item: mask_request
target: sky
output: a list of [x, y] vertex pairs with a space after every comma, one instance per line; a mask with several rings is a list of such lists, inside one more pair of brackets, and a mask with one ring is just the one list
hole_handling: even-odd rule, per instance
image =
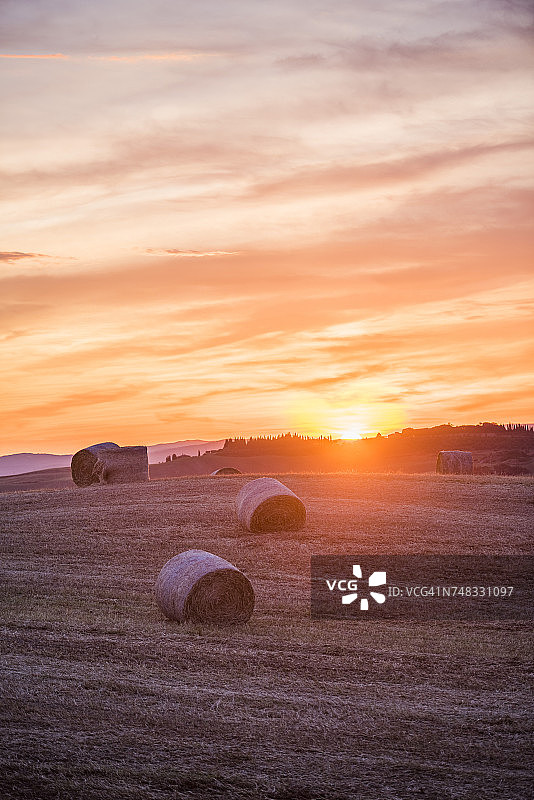
[[110, 440], [125, 445], [292, 431], [348, 437], [446, 423], [533, 422], [534, 359], [533, 126], [534, 64], [532, 5], [521, 0], [268, 0], [91, 0], [0, 0], [1, 137], [0, 160], [0, 329], [2, 372], [0, 452], [72, 452], [93, 442]]

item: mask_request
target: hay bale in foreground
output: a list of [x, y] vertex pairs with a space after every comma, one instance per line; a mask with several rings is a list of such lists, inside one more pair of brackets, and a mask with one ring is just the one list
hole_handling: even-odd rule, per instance
[[98, 476], [100, 483], [109, 484], [114, 484], [138, 482], [145, 482], [149, 481], [148, 455], [146, 446], [130, 446], [102, 452], [99, 461], [95, 468], [95, 472]]
[[75, 484], [80, 487], [85, 487], [100, 481], [94, 470], [103, 451], [118, 450], [119, 446], [112, 442], [106, 442], [93, 445], [76, 452], [73, 456], [71, 462], [71, 468], [72, 478]]
[[442, 474], [473, 474], [473, 457], [471, 452], [455, 450], [457, 451], [441, 451], [438, 453], [436, 471]]
[[241, 474], [241, 471], [239, 469], [231, 467], [223, 467], [213, 471], [211, 474], [213, 476], [230, 475]]
[[113, 443], [109, 442], [91, 446], [77, 452], [73, 457], [71, 463], [71, 469], [73, 480], [78, 486], [85, 487], [95, 483], [106, 484], [111, 484], [137, 482], [145, 482], [149, 480], [147, 447], [143, 446], [120, 447]]
[[163, 566], [155, 585], [155, 595], [158, 606], [168, 618], [179, 621], [192, 621], [224, 625], [244, 623], [251, 617], [254, 607], [254, 593], [251, 583], [243, 573], [229, 562], [217, 556], [202, 550], [188, 550], [172, 558]]
[[300, 529], [304, 526], [306, 518], [306, 509], [301, 500], [286, 486], [274, 478], [262, 477], [249, 482], [242, 487], [236, 499], [238, 520], [249, 530], [253, 532], [291, 531]]

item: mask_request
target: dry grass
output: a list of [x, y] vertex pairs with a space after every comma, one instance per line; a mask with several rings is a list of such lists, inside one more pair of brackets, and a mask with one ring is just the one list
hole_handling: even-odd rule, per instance
[[[525, 750], [529, 721], [529, 647], [527, 626], [505, 623], [311, 622], [308, 612], [309, 556], [313, 553], [530, 553], [534, 514], [534, 482], [527, 478], [413, 475], [292, 475], [278, 476], [306, 503], [309, 518], [303, 531], [255, 535], [241, 529], [235, 516], [235, 495], [250, 475], [223, 481], [207, 477], [176, 479], [137, 485], [3, 494], [0, 498], [3, 526], [2, 721], [5, 733], [0, 759], [0, 792], [3, 798], [82, 800], [214, 798], [406, 800], [413, 797], [428, 800], [524, 800], [529, 794], [529, 759]], [[256, 611], [248, 625], [232, 630], [166, 622], [155, 605], [151, 591], [160, 568], [172, 555], [190, 548], [202, 548], [226, 558], [250, 576], [256, 592]]]

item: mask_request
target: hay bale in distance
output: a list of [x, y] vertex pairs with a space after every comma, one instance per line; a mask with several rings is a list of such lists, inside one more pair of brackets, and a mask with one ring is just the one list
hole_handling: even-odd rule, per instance
[[219, 476], [241, 474], [241, 472], [239, 469], [231, 467], [223, 467], [213, 471], [211, 474], [213, 476]]
[[111, 484], [137, 482], [145, 482], [149, 480], [148, 469], [148, 455], [146, 446], [120, 447], [113, 443], [103, 443], [83, 449], [74, 455], [71, 464], [71, 471], [74, 482], [79, 486], [85, 487], [95, 483], [106, 484]]
[[100, 456], [105, 451], [114, 450], [118, 450], [119, 446], [112, 442], [106, 442], [93, 445], [76, 452], [73, 456], [71, 462], [71, 471], [73, 480], [76, 485], [80, 487], [85, 487], [100, 481], [94, 471]]
[[442, 474], [473, 474], [473, 457], [471, 452], [455, 450], [457, 451], [441, 451], [438, 453], [436, 471]]
[[254, 591], [248, 578], [232, 564], [216, 555], [200, 550], [188, 550], [170, 559], [161, 570], [155, 584], [155, 595], [158, 606], [168, 618], [182, 622], [188, 620], [212, 624], [227, 625], [243, 623], [249, 619], [254, 609]]
[[238, 520], [249, 530], [255, 532], [291, 531], [300, 529], [304, 526], [306, 518], [306, 509], [301, 500], [287, 487], [278, 480], [268, 477], [262, 477], [249, 482], [242, 487], [236, 499]]

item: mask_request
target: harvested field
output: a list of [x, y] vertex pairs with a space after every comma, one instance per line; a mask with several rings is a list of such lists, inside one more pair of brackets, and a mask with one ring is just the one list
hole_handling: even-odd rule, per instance
[[[532, 776], [527, 749], [532, 708], [528, 686], [532, 640], [528, 626], [517, 623], [312, 622], [309, 617], [309, 559], [315, 553], [531, 553], [534, 524], [534, 480], [491, 476], [290, 474], [277, 476], [304, 501], [308, 514], [306, 527], [293, 533], [254, 534], [243, 530], [235, 517], [235, 493], [253, 476], [243, 475], [224, 482], [207, 477], [178, 478], [144, 484], [5, 493], [0, 496], [2, 527], [2, 725], [4, 733], [0, 761], [0, 795], [4, 798], [80, 800], [247, 798], [282, 800], [409, 800], [525, 800], [530, 794]], [[179, 552], [197, 548], [217, 554], [243, 570], [255, 586], [256, 608], [249, 624], [231, 629], [169, 622], [157, 609], [152, 588], [163, 563]]]

